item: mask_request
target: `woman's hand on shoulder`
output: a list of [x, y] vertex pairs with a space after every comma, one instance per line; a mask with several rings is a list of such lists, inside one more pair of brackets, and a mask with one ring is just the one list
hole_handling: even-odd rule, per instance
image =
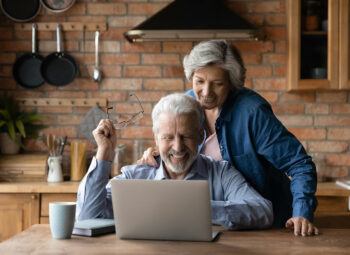
[[159, 155], [159, 152], [157, 147], [150, 147], [145, 151], [144, 151], [143, 155], [136, 163], [139, 165], [144, 165], [142, 164], [149, 165], [154, 167], [158, 167], [158, 164], [156, 160], [155, 161], [155, 157]]
[[297, 235], [306, 236], [317, 235], [320, 233], [319, 232], [318, 228], [313, 225], [309, 220], [303, 217], [293, 217], [287, 220], [285, 227], [289, 229], [293, 229], [294, 231], [294, 235], [299, 236]]

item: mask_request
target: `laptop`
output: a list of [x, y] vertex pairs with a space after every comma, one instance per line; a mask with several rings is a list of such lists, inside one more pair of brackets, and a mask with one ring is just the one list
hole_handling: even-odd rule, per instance
[[112, 202], [116, 227], [116, 235], [122, 239], [141, 239], [164, 240], [201, 241], [211, 241], [215, 239], [219, 232], [212, 232], [210, 198], [208, 181], [196, 180], [147, 180], [133, 179], [125, 180], [111, 179]]

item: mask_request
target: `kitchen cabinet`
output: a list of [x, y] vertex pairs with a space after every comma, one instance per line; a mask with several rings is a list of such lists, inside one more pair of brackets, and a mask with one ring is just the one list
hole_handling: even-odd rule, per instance
[[288, 90], [313, 90], [317, 89], [332, 90], [346, 90], [350, 89], [349, 42], [350, 28], [349, 23], [350, 7], [349, 0], [287, 0], [288, 28], [288, 72], [287, 76]]
[[22, 231], [32, 225], [39, 223], [39, 199], [37, 194], [0, 194], [0, 241], [4, 240]]
[[0, 242], [26, 229], [34, 224], [45, 224], [49, 223], [49, 203], [53, 201], [76, 201], [76, 195], [79, 183], [80, 182], [45, 183], [47, 182], [9, 183], [5, 182], [0, 184]]

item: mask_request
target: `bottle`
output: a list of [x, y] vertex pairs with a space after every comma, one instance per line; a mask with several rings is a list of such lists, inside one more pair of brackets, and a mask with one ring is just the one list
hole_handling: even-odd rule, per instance
[[135, 164], [137, 161], [138, 160], [142, 157], [144, 150], [144, 144], [142, 140], [135, 140], [133, 146], [133, 163]]
[[120, 174], [121, 172], [120, 170], [124, 164], [124, 160], [126, 145], [124, 144], [120, 144], [116, 146], [115, 150], [115, 154], [112, 166], [111, 175], [111, 177], [113, 177]]
[[305, 30], [308, 31], [314, 31], [319, 29], [320, 21], [320, 1], [310, 0], [306, 2], [306, 11]]

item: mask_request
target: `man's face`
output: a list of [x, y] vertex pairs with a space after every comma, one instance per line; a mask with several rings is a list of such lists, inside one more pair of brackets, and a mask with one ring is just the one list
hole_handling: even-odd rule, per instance
[[201, 135], [200, 134], [200, 129], [198, 126], [197, 121], [193, 121], [196, 116], [192, 114], [186, 114], [178, 115], [163, 113], [159, 115], [159, 126], [158, 131], [155, 135], [155, 140], [159, 149], [160, 155], [164, 163], [167, 170], [176, 174], [180, 174], [188, 171], [197, 155]]

